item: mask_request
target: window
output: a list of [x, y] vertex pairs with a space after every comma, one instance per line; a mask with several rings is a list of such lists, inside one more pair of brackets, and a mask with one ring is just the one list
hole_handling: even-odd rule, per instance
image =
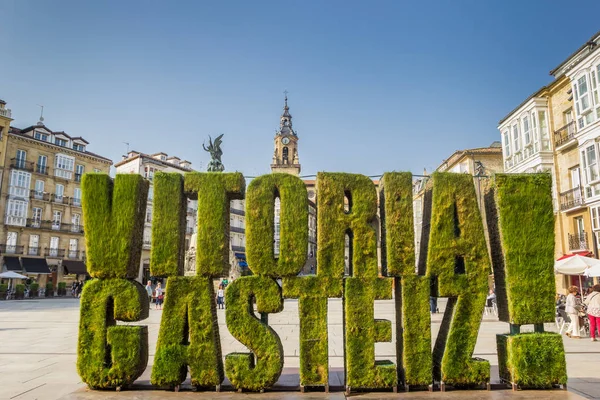
[[585, 172], [586, 180], [588, 184], [598, 179], [598, 170], [596, 152], [595, 145], [589, 145], [582, 153], [582, 160]]
[[100, 169], [96, 168], [93, 169], [94, 173], [99, 173], [102, 171]]
[[78, 240], [76, 239], [70, 239], [69, 242], [69, 251], [68, 258], [77, 258], [78, 256]]
[[574, 97], [576, 106], [576, 111], [578, 118], [578, 124], [579, 128], [583, 128], [587, 122], [590, 123], [589, 118], [584, 118], [584, 114], [590, 109], [590, 100], [588, 90], [587, 77], [588, 76], [584, 75], [577, 79], [577, 82], [573, 86]]
[[15, 196], [25, 198], [29, 198], [29, 190], [31, 177], [30, 173], [23, 171], [16, 170], [12, 170], [11, 173], [9, 188], [9, 194]]
[[81, 215], [79, 214], [73, 214], [71, 220], [72, 228], [72, 232], [80, 232], [81, 230], [80, 226], [81, 224]]
[[44, 190], [45, 182], [42, 180], [36, 180], [34, 194], [34, 198], [39, 199], [43, 199]]
[[73, 148], [74, 150], [84, 152], [85, 150], [85, 146], [81, 144], [73, 144]]
[[42, 216], [42, 208], [36, 207], [35, 206], [32, 210], [32, 214], [31, 225], [33, 227], [39, 227], [41, 226]]
[[28, 254], [29, 255], [39, 255], [39, 235], [30, 235], [29, 239]]
[[146, 223], [151, 223], [152, 221], [152, 210], [151, 208], [147, 208], [146, 213]]
[[82, 165], [77, 165], [76, 167], [75, 180], [79, 182], [80, 181], [81, 181], [82, 176], [84, 172], [84, 166]]
[[17, 232], [8, 232], [7, 234], [6, 247], [6, 253], [13, 254], [16, 252], [17, 242], [18, 235]]
[[61, 154], [57, 154], [55, 158], [55, 176], [60, 177], [67, 179], [72, 179], [72, 172], [74, 169], [74, 164], [75, 158], [69, 156]]
[[78, 206], [82, 205], [81, 204], [81, 189], [79, 188], [75, 188], [74, 190], [73, 205]]
[[505, 155], [506, 157], [510, 157], [511, 153], [510, 152], [510, 135], [508, 129], [504, 134], [504, 147]]
[[288, 160], [288, 156], [289, 152], [288, 147], [283, 147], [282, 155], [283, 161], [287, 161]]
[[6, 223], [8, 225], [25, 226], [27, 214], [28, 202], [17, 200], [10, 199], [7, 204]]
[[55, 211], [53, 212], [52, 229], [55, 230], [60, 230], [61, 226], [62, 216], [62, 212], [60, 211]]
[[16, 168], [22, 168], [22, 169], [26, 167], [26, 151], [22, 150], [17, 150], [16, 154], [15, 165]]
[[49, 256], [56, 257], [58, 256], [59, 238], [60, 237], [51, 237], [50, 240], [50, 247]]
[[513, 128], [513, 149], [515, 153], [518, 153], [520, 150], [520, 142], [518, 125], [514, 125]]
[[48, 141], [48, 136], [46, 133], [39, 131], [35, 131], [34, 136], [35, 139], [43, 141]]
[[529, 117], [527, 116], [526, 115], [523, 119], [523, 131], [524, 135], [525, 145], [529, 145], [531, 143], [530, 132], [529, 121]]
[[47, 160], [47, 156], [43, 155], [39, 155], [36, 167], [36, 172], [43, 174], [47, 174], [48, 173]]
[[65, 187], [61, 184], [56, 184], [55, 191], [55, 201], [61, 203], [63, 202], [64, 188]]
[[148, 192], [148, 201], [151, 202], [153, 201], [153, 188], [154, 187], [150, 186]]
[[595, 230], [600, 230], [600, 223], [599, 225], [600, 219], [600, 206], [596, 207], [592, 207], [591, 209], [591, 213], [592, 217], [591, 216], [592, 225], [592, 229]]
[[550, 148], [550, 143], [549, 138], [548, 127], [546, 119], [546, 111], [540, 110], [538, 114], [539, 118], [539, 124], [542, 146], [542, 150], [546, 151], [551, 149]]
[[67, 145], [67, 141], [63, 139], [55, 138], [55, 144], [59, 146], [66, 147]]

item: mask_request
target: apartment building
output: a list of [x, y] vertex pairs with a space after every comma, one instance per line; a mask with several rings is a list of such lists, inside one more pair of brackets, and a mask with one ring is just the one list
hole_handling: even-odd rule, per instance
[[82, 175], [87, 172], [97, 172], [108, 173], [113, 161], [88, 151], [89, 142], [81, 137], [74, 137], [62, 131], [53, 131], [41, 122], [23, 129], [11, 127], [3, 139], [5, 143], [1, 189], [0, 213], [4, 216], [4, 222], [0, 235], [0, 247], [3, 269], [24, 273], [35, 279], [42, 285], [48, 282], [56, 283], [73, 279], [78, 275], [82, 277], [86, 275], [84, 230], [82, 217], [80, 184]]
[[[598, 257], [600, 244], [600, 174], [598, 166], [600, 131], [600, 98], [598, 92], [598, 80], [600, 72], [600, 31], [549, 73], [554, 80], [534, 93], [500, 122], [499, 128], [504, 146], [503, 153], [508, 172], [526, 172], [549, 171], [553, 177], [553, 194], [556, 217], [556, 258], [575, 253]], [[578, 283], [578, 277], [556, 275], [557, 290], [563, 293], [571, 283]], [[527, 154], [531, 134], [544, 141], [537, 156]], [[552, 139], [547, 147], [545, 141], [550, 133]], [[533, 161], [526, 162], [527, 158]]]

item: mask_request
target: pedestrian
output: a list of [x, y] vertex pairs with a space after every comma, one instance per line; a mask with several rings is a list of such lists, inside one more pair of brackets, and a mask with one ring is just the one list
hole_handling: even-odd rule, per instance
[[430, 296], [430, 312], [433, 313], [431, 314], [436, 313], [437, 309], [437, 298], [433, 296]]
[[566, 299], [566, 304], [565, 311], [568, 315], [571, 321], [569, 328], [566, 333], [567, 336], [576, 339], [580, 339], [579, 308], [581, 304], [579, 300], [576, 296], [579, 290], [578, 290], [577, 286], [572, 286], [568, 288], [569, 293]]
[[148, 296], [149, 304], [153, 303], [152, 302], [152, 298], [153, 292], [152, 283], [149, 279], [147, 282], [147, 284], [145, 287]]
[[223, 309], [225, 308], [224, 303], [224, 292], [223, 285], [219, 285], [219, 287], [217, 293], [217, 301], [218, 309]]
[[79, 281], [77, 287], [77, 298], [80, 298], [83, 287], [83, 281]]
[[592, 287], [593, 291], [587, 297], [584, 302], [587, 306], [587, 313], [589, 321], [590, 327], [590, 333], [591, 341], [597, 341], [596, 336], [596, 330], [600, 331], [600, 284], [597, 284]]
[[161, 286], [161, 282], [158, 282], [155, 291], [156, 305], [155, 309], [162, 309], [162, 305], [164, 298], [164, 292]]
[[78, 281], [74, 281], [72, 285], [71, 292], [72, 297], [76, 298], [77, 297], [77, 293]]

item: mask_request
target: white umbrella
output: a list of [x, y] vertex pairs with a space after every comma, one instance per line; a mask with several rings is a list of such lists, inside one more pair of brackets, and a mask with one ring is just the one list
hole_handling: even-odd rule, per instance
[[584, 275], [587, 277], [600, 277], [600, 266], [596, 265], [587, 269], [584, 271]]
[[583, 256], [579, 255], [574, 255], [572, 256], [568, 256], [562, 259], [556, 261], [554, 267], [555, 272], [566, 275], [582, 275], [589, 268], [597, 266], [600, 267], [600, 260], [593, 258]]
[[1, 273], [0, 274], [0, 278], [5, 279], [28, 279], [28, 277], [17, 273], [13, 271], [9, 271]]

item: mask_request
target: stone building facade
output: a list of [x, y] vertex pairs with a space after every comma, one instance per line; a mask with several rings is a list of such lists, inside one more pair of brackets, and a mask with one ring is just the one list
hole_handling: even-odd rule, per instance
[[89, 142], [81, 137], [73, 137], [62, 131], [53, 131], [41, 122], [21, 130], [12, 126], [4, 137], [5, 149], [2, 160], [3, 170], [1, 185], [2, 199], [0, 206], [3, 222], [0, 237], [3, 269], [24, 273], [37, 280], [41, 286], [48, 282], [56, 283], [86, 277], [84, 229], [81, 204], [81, 179], [83, 174], [89, 172], [108, 173], [112, 163], [109, 159], [88, 151]]

